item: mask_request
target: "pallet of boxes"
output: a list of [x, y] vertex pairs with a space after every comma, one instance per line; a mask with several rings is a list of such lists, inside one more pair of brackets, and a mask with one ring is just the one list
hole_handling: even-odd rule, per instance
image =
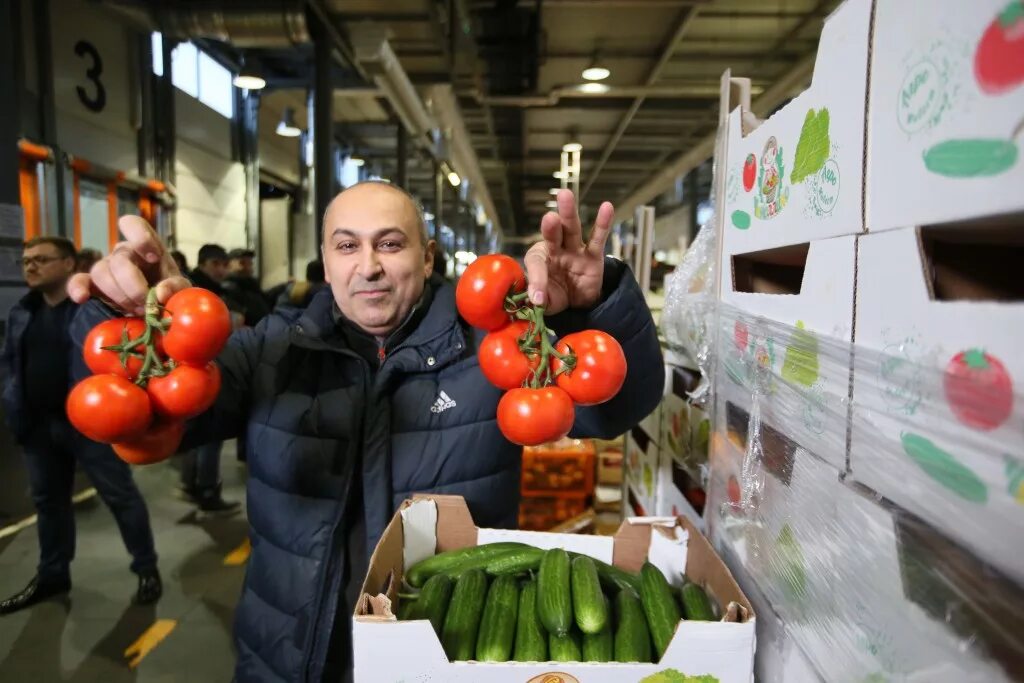
[[934, 1], [927, 11], [901, 0], [847, 0], [825, 21], [811, 86], [763, 123], [751, 118], [743, 80], [730, 79], [738, 100], [723, 99], [724, 150], [716, 161], [721, 245], [711, 461], [707, 522], [710, 535], [759, 613], [758, 677], [763, 680], [893, 681], [1004, 681], [1024, 678], [1024, 406], [1023, 386], [1024, 290], [1019, 272], [1024, 256], [1024, 6], [1021, 0]]
[[551, 683], [752, 683], [756, 622], [750, 604], [707, 539], [685, 518], [630, 518], [623, 522], [614, 537], [476, 528], [464, 499], [453, 496], [422, 496], [405, 502], [384, 532], [372, 556], [352, 625], [355, 681], [409, 681]]
[[592, 440], [563, 438], [559, 441], [539, 446], [523, 448], [519, 517], [518, 527], [525, 530], [545, 531], [585, 514], [591, 509], [595, 488], [595, 448]]

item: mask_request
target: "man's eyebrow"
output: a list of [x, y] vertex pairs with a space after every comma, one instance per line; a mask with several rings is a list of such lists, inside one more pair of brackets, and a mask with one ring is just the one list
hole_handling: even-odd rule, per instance
[[[370, 235], [370, 239], [377, 239], [394, 232], [400, 233], [404, 238], [406, 233], [396, 226], [388, 226], [390, 227], [381, 228]], [[332, 233], [332, 237], [342, 236], [346, 236], [358, 239], [362, 236], [350, 229], [346, 228], [335, 228]]]

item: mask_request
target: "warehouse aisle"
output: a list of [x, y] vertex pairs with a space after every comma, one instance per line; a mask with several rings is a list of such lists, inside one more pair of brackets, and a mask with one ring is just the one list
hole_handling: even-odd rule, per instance
[[[230, 681], [235, 660], [230, 639], [234, 608], [240, 590], [247, 551], [245, 511], [231, 518], [197, 520], [190, 506], [172, 496], [178, 472], [171, 464], [136, 469], [136, 479], [149, 504], [164, 583], [164, 594], [158, 605], [141, 607], [130, 604], [137, 582], [128, 569], [129, 560], [109, 512], [96, 496], [76, 506], [78, 535], [76, 560], [72, 566], [73, 591], [63, 599], [51, 600], [19, 613], [0, 618], [0, 681], [61, 681], [119, 683], [123, 681]], [[19, 591], [32, 575], [38, 555], [34, 526], [0, 540], [0, 596]], [[244, 468], [236, 462], [233, 443], [225, 445], [222, 468], [225, 498], [244, 500]]]

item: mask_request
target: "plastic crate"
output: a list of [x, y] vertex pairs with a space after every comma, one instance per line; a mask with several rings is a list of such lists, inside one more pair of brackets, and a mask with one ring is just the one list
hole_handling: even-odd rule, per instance
[[561, 441], [536, 447], [523, 448], [521, 485], [522, 496], [570, 496], [589, 495], [593, 492], [595, 483], [595, 448], [589, 440], [562, 439]]

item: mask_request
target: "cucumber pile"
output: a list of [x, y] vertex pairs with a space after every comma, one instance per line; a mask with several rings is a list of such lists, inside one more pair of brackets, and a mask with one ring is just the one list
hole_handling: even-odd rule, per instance
[[663, 655], [680, 619], [716, 620], [715, 607], [701, 586], [690, 582], [675, 592], [659, 569], [648, 562], [637, 575], [597, 560], [561, 549], [544, 550], [521, 543], [503, 542], [445, 552], [426, 559], [409, 568], [404, 579], [418, 593], [402, 595], [397, 617], [402, 620], [429, 620], [450, 660], [545, 662], [657, 662]]

